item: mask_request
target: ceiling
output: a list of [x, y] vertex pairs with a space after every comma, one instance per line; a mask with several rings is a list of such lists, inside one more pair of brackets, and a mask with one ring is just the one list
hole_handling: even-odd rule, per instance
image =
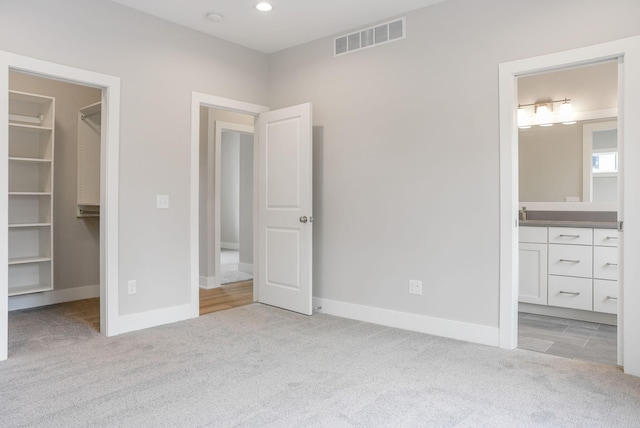
[[[110, 0], [143, 12], [246, 47], [266, 53], [270, 53], [370, 24], [403, 14], [410, 11], [445, 1], [439, 0], [271, 0], [274, 9], [270, 12], [260, 12], [254, 9], [259, 0]], [[210, 12], [222, 15], [224, 19], [220, 22], [213, 22], [206, 17]]]

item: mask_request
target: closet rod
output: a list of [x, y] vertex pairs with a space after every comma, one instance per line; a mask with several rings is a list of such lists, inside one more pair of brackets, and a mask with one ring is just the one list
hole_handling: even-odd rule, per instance
[[94, 112], [85, 114], [81, 114], [81, 119], [84, 120], [86, 118], [90, 117], [94, 115], [102, 113], [100, 111], [96, 111]]

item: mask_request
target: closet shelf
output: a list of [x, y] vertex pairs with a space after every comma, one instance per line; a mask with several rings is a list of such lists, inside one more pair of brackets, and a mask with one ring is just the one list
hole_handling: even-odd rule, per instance
[[8, 195], [11, 196], [51, 196], [51, 192], [9, 192]]
[[42, 283], [40, 284], [35, 284], [18, 286], [14, 286], [9, 289], [9, 296], [14, 296], [33, 293], [47, 291], [51, 290], [52, 288], [51, 284], [47, 283]]
[[52, 163], [51, 159], [34, 158], [20, 157], [8, 157], [9, 161], [19, 162], [38, 163]]
[[53, 259], [49, 256], [37, 256], [35, 257], [27, 257], [15, 258], [9, 259], [9, 265], [27, 264], [32, 263], [38, 263], [51, 261]]
[[13, 224], [9, 224], [9, 228], [20, 228], [39, 227], [49, 227], [53, 224], [49, 223], [22, 223], [18, 224], [17, 223]]

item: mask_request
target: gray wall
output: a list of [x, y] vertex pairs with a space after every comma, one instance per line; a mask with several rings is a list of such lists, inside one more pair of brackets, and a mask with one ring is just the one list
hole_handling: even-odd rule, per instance
[[78, 109], [101, 101], [101, 90], [84, 86], [12, 72], [9, 78], [9, 89], [55, 97], [55, 128], [53, 224], [54, 239], [53, 243], [54, 259], [54, 290], [96, 285], [100, 284], [99, 257], [99, 218], [77, 218], [77, 201], [76, 196], [77, 174], [77, 147]]
[[[314, 281], [314, 295], [323, 298], [497, 327], [499, 312], [499, 136], [498, 71], [499, 63], [575, 48], [640, 34], [640, 1], [565, 0], [560, 2], [551, 0], [451, 0], [407, 14], [407, 39], [333, 58], [331, 37], [273, 54], [270, 58], [270, 101], [273, 108], [311, 101], [314, 109]], [[424, 296], [418, 297], [407, 294], [407, 279], [424, 280]]]
[[[263, 105], [268, 104], [268, 57], [255, 51], [195, 32], [108, 1], [100, 0], [3, 0], [0, 4], [0, 49], [45, 60], [121, 77], [121, 112], [119, 181], [119, 312], [125, 315], [181, 305], [189, 303], [190, 253], [189, 231], [190, 181], [190, 106], [192, 91], [196, 91]], [[170, 195], [170, 208], [166, 210], [155, 209], [156, 194]], [[137, 279], [137, 295], [126, 294], [128, 279]]]
[[235, 132], [222, 132], [221, 157], [221, 205], [220, 209], [221, 221], [221, 247], [226, 249], [225, 244], [231, 244], [230, 249], [239, 246], [239, 238], [240, 218], [239, 214], [240, 206], [240, 134]]

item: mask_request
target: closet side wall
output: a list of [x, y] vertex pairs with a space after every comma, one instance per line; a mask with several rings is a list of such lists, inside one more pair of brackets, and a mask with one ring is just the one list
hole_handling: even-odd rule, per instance
[[54, 290], [70, 289], [79, 287], [99, 285], [99, 218], [77, 218], [76, 186], [77, 174], [77, 125], [78, 109], [101, 100], [101, 90], [97, 89], [19, 73], [11, 72], [9, 78], [9, 89], [55, 97], [56, 103], [56, 112], [55, 129], [56, 141], [54, 157], [56, 165], [54, 171], [53, 208], [54, 234], [53, 238], [54, 264]]

